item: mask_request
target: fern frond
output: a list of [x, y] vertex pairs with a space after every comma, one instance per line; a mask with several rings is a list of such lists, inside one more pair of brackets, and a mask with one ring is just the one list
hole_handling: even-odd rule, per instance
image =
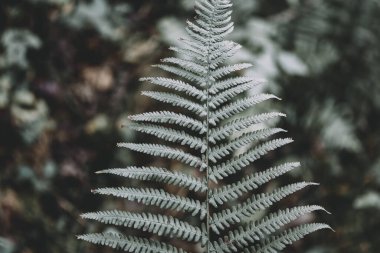
[[253, 143], [251, 142], [262, 140], [280, 132], [286, 132], [286, 131], [280, 128], [263, 128], [265, 129], [260, 129], [255, 131], [246, 133], [237, 138], [236, 138], [232, 140], [228, 143], [217, 146], [212, 148], [209, 152], [209, 158], [212, 162], [216, 162], [217, 160], [215, 159], [220, 159], [230, 154], [234, 151], [235, 151], [244, 146]]
[[223, 67], [221, 67], [216, 69], [211, 72], [211, 76], [216, 80], [228, 75], [229, 75], [234, 72], [243, 70], [251, 67], [254, 65], [247, 63], [241, 63], [239, 64], [230, 65]]
[[183, 82], [182, 81], [168, 78], [158, 77], [148, 77], [146, 78], [140, 78], [140, 81], [148, 81], [153, 84], [154, 84], [171, 89], [182, 92], [190, 96], [192, 96], [202, 101], [206, 99], [206, 96], [204, 92], [187, 83]]
[[[217, 39], [215, 40], [219, 40], [219, 42], [215, 42], [211, 47], [212, 53], [211, 52], [208, 61], [210, 70], [214, 70], [222, 63], [233, 56], [241, 47], [241, 45], [237, 43], [230, 41], [229, 41]], [[213, 28], [214, 31], [217, 28]]]
[[149, 167], [128, 167], [126, 168], [115, 168], [106, 170], [98, 171], [97, 174], [111, 174], [133, 179], [148, 181], [153, 181], [171, 184], [176, 186], [185, 187], [191, 190], [203, 192], [207, 191], [207, 185], [199, 179], [189, 175], [183, 173], [177, 172], [173, 172], [163, 168]]
[[[187, 49], [189, 50], [198, 52], [203, 55], [207, 55], [207, 47], [206, 47], [202, 44], [196, 41], [190, 40], [183, 38], [179, 38], [179, 39], [184, 45], [188, 47], [188, 48], [184, 49], [187, 50]], [[207, 60], [205, 61], [199, 60], [202, 62], [207, 62]], [[184, 69], [186, 69], [185, 67]]]
[[199, 18], [197, 19], [200, 20], [204, 20], [208, 21], [213, 14], [215, 6], [211, 5], [208, 1], [196, 1], [195, 4], [195, 11]]
[[105, 232], [107, 233], [87, 234], [78, 236], [78, 240], [79, 239], [96, 244], [100, 245], [107, 246], [117, 249], [121, 249], [127, 252], [134, 253], [150, 253], [154, 252], [167, 253], [187, 253], [182, 249], [180, 249], [168, 244], [153, 240], [131, 236], [125, 236], [119, 233]]
[[198, 15], [200, 20], [203, 20], [210, 21], [211, 18], [213, 18], [213, 23], [220, 20], [229, 17], [231, 14], [233, 12], [227, 9], [233, 5], [229, 2], [221, 1], [210, 1], [212, 2], [202, 0], [200, 1], [196, 1], [195, 4], [196, 8], [195, 9], [196, 14]]
[[300, 162], [296, 162], [292, 163], [287, 163], [265, 170], [266, 171], [256, 173], [252, 175], [248, 175], [240, 181], [236, 183], [230, 184], [216, 189], [211, 192], [210, 203], [216, 207], [217, 206], [240, 197], [245, 193], [254, 189], [256, 189], [260, 186], [294, 169], [295, 168], [300, 166]]
[[[204, 78], [190, 72], [177, 67], [163, 64], [159, 64], [155, 65], [152, 65], [152, 67], [156, 67], [166, 71], [173, 74], [178, 75], [178, 76], [186, 79], [191, 82], [195, 82], [200, 85], [201, 85], [204, 80]], [[194, 57], [194, 53], [195, 54], [193, 51], [189, 52], [184, 49], [177, 48], [173, 47], [172, 50], [178, 52], [178, 53], [189, 54], [190, 57]]]
[[144, 133], [152, 135], [167, 141], [180, 143], [182, 145], [186, 145], [192, 148], [201, 150], [201, 153], [204, 153], [206, 149], [206, 145], [200, 138], [192, 136], [184, 131], [175, 130], [173, 129], [152, 124], [141, 124], [135, 123], [130, 125], [129, 123], [128, 128]]
[[144, 91], [143, 90], [142, 95], [144, 95], [150, 97], [158, 101], [171, 104], [171, 105], [183, 108], [195, 113], [201, 117], [207, 115], [205, 108], [201, 105], [188, 99], [186, 99], [178, 95], [164, 92]]
[[184, 47], [169, 47], [169, 49], [173, 51], [183, 55], [186, 56], [194, 61], [196, 61], [199, 63], [203, 64], [207, 63], [207, 59], [204, 54], [202, 54], [198, 51], [200, 50], [195, 50], [194, 48]]
[[267, 215], [265, 218], [260, 221], [252, 222], [245, 227], [241, 227], [237, 230], [230, 232], [228, 237], [227, 242], [220, 240], [213, 245], [220, 251], [227, 252], [235, 252], [239, 249], [250, 245], [253, 243], [265, 238], [270, 235], [280, 230], [284, 226], [304, 215], [310, 213], [314, 211], [321, 210], [326, 211], [325, 209], [316, 205], [311, 206], [303, 206], [291, 208], [292, 209], [281, 210], [276, 213]]
[[[211, 32], [214, 36], [224, 38], [228, 33], [232, 32], [232, 31], [234, 27], [234, 23], [233, 22], [229, 22], [222, 26], [214, 26]], [[233, 42], [232, 42], [232, 43], [236, 44]], [[210, 55], [213, 56], [213, 54]], [[229, 42], [231, 41], [226, 41]]]
[[86, 213], [81, 215], [82, 218], [95, 220], [105, 224], [109, 224], [119, 226], [123, 226], [136, 229], [142, 229], [140, 230], [156, 234], [160, 236], [165, 235], [163, 236], [175, 237], [192, 242], [199, 242], [202, 238], [202, 233], [200, 229], [178, 219], [170, 216], [161, 215], [157, 215], [149, 213], [135, 213], [113, 210], [109, 211]]
[[191, 212], [193, 216], [194, 216], [200, 213], [202, 220], [206, 214], [206, 210], [204, 206], [197, 200], [192, 199], [185, 197], [180, 197], [169, 193], [162, 190], [150, 188], [144, 189], [120, 187], [117, 188], [100, 188], [92, 191], [93, 193], [105, 195], [109, 195], [117, 197], [125, 198], [131, 201], [136, 201], [145, 205], [153, 205], [157, 206], [161, 208], [170, 209], [181, 211]]
[[[237, 77], [238, 72], [251, 67], [250, 63], [241, 63], [230, 65], [223, 64], [240, 49], [241, 45], [224, 38], [235, 29], [231, 16], [232, 0], [195, 0], [196, 19], [187, 22], [187, 38], [180, 39], [180, 46], [170, 48], [177, 56], [162, 59], [160, 64], [154, 66], [176, 77], [146, 77], [140, 79], [171, 91], [143, 91], [142, 95], [170, 105], [173, 111], [157, 111], [128, 116], [134, 123], [129, 125], [130, 129], [159, 138], [169, 143], [164, 145], [147, 143], [119, 143], [117, 147], [123, 147], [146, 154], [179, 161], [192, 171], [187, 173], [156, 167], [139, 167], [115, 168], [97, 172], [139, 180], [173, 185], [179, 192], [173, 194], [162, 189], [118, 187], [95, 189], [94, 193], [124, 198], [145, 205], [158, 207], [167, 214], [135, 213], [119, 210], [85, 213], [82, 217], [103, 223], [146, 231], [154, 235], [180, 239], [195, 243], [199, 241], [204, 253], [237, 252], [274, 253], [311, 232], [329, 227], [323, 224], [309, 224], [286, 230], [281, 235], [281, 230], [300, 217], [314, 211], [325, 210], [319, 206], [300, 206], [266, 215], [267, 209], [284, 198], [315, 183], [301, 182], [277, 188], [267, 193], [256, 193], [251, 192], [299, 166], [298, 162], [284, 163], [259, 172], [254, 172], [232, 183], [226, 179], [272, 151], [293, 141], [289, 138], [268, 139], [284, 129], [268, 127], [267, 121], [286, 115], [276, 112], [237, 116], [258, 104], [270, 99], [280, 99], [270, 94], [258, 94], [247, 97], [244, 93], [264, 82], [250, 77]], [[78, 238], [98, 244], [106, 245], [134, 253], [185, 253], [183, 250], [167, 244], [147, 239], [122, 235], [117, 233], [83, 235]], [[202, 225], [198, 227], [171, 215], [174, 211], [192, 213]], [[221, 234], [225, 240], [212, 241], [213, 233]], [[173, 143], [180, 144], [186, 148], [165, 146]], [[187, 110], [190, 115], [177, 113], [177, 109]], [[211, 182], [223, 181], [223, 185], [219, 187]], [[259, 213], [265, 215], [258, 220], [253, 220]], [[192, 190], [189, 195], [183, 196], [182, 191]], [[231, 226], [239, 228], [234, 230]]]
[[301, 225], [295, 228], [289, 229], [284, 232], [279, 236], [273, 237], [260, 244], [255, 247], [253, 247], [249, 250], [245, 250], [244, 253], [249, 253], [253, 252], [258, 253], [276, 253], [282, 250], [288, 245], [292, 244], [292, 243], [301, 239], [307, 235], [318, 230], [325, 229], [331, 229], [331, 227], [325, 224], [319, 223], [313, 223]]
[[215, 233], [219, 233], [219, 230], [223, 230], [229, 227], [234, 224], [240, 223], [243, 219], [251, 216], [257, 212], [265, 209], [284, 198], [298, 191], [303, 189], [308, 186], [317, 185], [316, 183], [301, 182], [288, 185], [275, 190], [270, 193], [255, 195], [242, 204], [240, 204], [213, 214], [213, 218], [211, 223], [211, 227]]
[[[223, 11], [223, 13], [218, 13], [220, 14], [216, 16], [214, 21], [215, 25], [219, 22], [224, 21], [222, 20], [226, 19], [231, 16], [232, 12], [233, 11], [229, 10], [227, 11]], [[227, 7], [229, 6], [225, 7], [225, 8], [229, 8]]]
[[[229, 58], [236, 52], [241, 48], [241, 45], [232, 41], [222, 41], [220, 42], [214, 43], [212, 46], [212, 53], [210, 53], [209, 59], [211, 66], [210, 64], [210, 69], [215, 69], [215, 65], [214, 67], [213, 65], [226, 55], [230, 56], [226, 58]], [[213, 30], [220, 29], [218, 28], [214, 27]], [[225, 29], [225, 27], [221, 28], [221, 29]]]
[[[188, 26], [186, 28], [187, 33], [194, 39], [202, 43], [203, 44], [207, 44], [207, 43], [210, 39], [210, 31], [209, 31], [204, 28], [199, 26], [188, 20], [187, 23]], [[212, 42], [211, 40], [210, 42]]]
[[258, 85], [258, 82], [252, 82], [254, 81], [241, 85], [240, 85], [224, 91], [220, 93], [211, 99], [209, 104], [211, 108], [215, 109], [222, 104], [227, 102], [233, 99], [234, 97], [255, 87]]
[[179, 149], [175, 149], [164, 145], [152, 144], [147, 144], [125, 143], [118, 143], [117, 146], [127, 148], [134, 151], [160, 157], [165, 157], [165, 158], [177, 160], [194, 167], [199, 167], [201, 171], [207, 167], [200, 158], [187, 153]]
[[[202, 11], [207, 14], [210, 15], [212, 14], [215, 7], [213, 4], [208, 1], [196, 1], [195, 4], [195, 10], [198, 11]], [[210, 16], [207, 16], [207, 20], [209, 17]]]
[[251, 97], [246, 98], [238, 100], [237, 101], [227, 105], [216, 111], [211, 113], [210, 118], [210, 123], [217, 122], [228, 118], [240, 113], [256, 104], [263, 102], [270, 99], [279, 99], [279, 98], [273, 95], [269, 94], [259, 94]]
[[197, 25], [206, 30], [210, 30], [216, 26], [211, 25], [213, 24], [208, 23], [201, 19], [195, 19], [194, 21]]
[[[221, 91], [234, 87], [235, 87], [249, 83], [253, 82], [256, 80], [252, 77], [246, 76], [242, 77], [234, 77], [230, 78], [220, 81], [216, 82], [210, 89], [210, 93], [214, 95]], [[265, 80], [259, 80], [256, 82], [261, 83]]]
[[[233, 31], [234, 27], [233, 23], [231, 22], [230, 24], [225, 26], [225, 27], [220, 28], [218, 32], [216, 28], [212, 29], [214, 30], [213, 34], [214, 36], [214, 40], [212, 41], [219, 42], [223, 42], [221, 43], [228, 42], [223, 40], [225, 37]], [[209, 65], [211, 69], [215, 69], [216, 64], [217, 65], [214, 61], [213, 65]], [[231, 51], [227, 54], [231, 56]], [[239, 49], [241, 48], [239, 47], [240, 48], [236, 48], [235, 52]], [[224, 59], [228, 59], [226, 58], [225, 58], [221, 55]], [[234, 54], [233, 52], [232, 55]]]
[[184, 69], [196, 74], [200, 76], [203, 76], [207, 74], [207, 70], [206, 67], [200, 64], [196, 63], [192, 61], [182, 59], [178, 58], [171, 57], [169, 58], [165, 58], [160, 61], [164, 63], [169, 63], [174, 64]]
[[165, 123], [174, 124], [179, 126], [188, 128], [192, 130], [197, 131], [201, 134], [205, 133], [206, 129], [202, 122], [189, 117], [182, 114], [175, 113], [168, 111], [159, 111], [157, 112], [153, 112], [145, 113], [129, 116], [129, 117], [132, 121], [143, 122]]
[[251, 163], [257, 160], [262, 156], [268, 153], [268, 152], [276, 149], [294, 141], [288, 137], [283, 139], [277, 139], [265, 142], [265, 143], [259, 146], [255, 147], [240, 155], [231, 159], [228, 161], [212, 167], [211, 166], [210, 179], [216, 182], [219, 178], [219, 180], [224, 178], [235, 173]]
[[211, 129], [209, 138], [210, 142], [214, 144], [218, 141], [224, 140], [224, 139], [228, 137], [232, 134], [238, 131], [241, 131], [253, 125], [265, 122], [271, 119], [273, 119], [279, 117], [285, 117], [286, 115], [282, 113], [276, 112], [273, 112], [269, 113], [264, 113], [252, 116], [247, 116], [236, 119], [229, 122], [219, 127], [212, 129]]

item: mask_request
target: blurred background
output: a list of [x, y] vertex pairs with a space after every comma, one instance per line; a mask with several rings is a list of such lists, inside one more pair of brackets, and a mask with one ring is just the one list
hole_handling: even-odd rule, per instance
[[[99, 224], [79, 219], [79, 213], [125, 206], [122, 201], [91, 195], [90, 190], [95, 187], [121, 185], [126, 182], [118, 178], [102, 175], [94, 175], [95, 171], [112, 167], [131, 165], [138, 159], [152, 160], [116, 148], [117, 141], [140, 141], [147, 136], [137, 135], [121, 125], [127, 123], [129, 114], [151, 110], [161, 105], [140, 96], [140, 91], [150, 87], [137, 81], [139, 77], [158, 74], [150, 65], [171, 54], [167, 49], [169, 45], [178, 44], [177, 38], [183, 35], [186, 18], [193, 18], [193, 0], [87, 0], [0, 0], [0, 253], [61, 253], [112, 252], [77, 240], [74, 235], [99, 230]], [[380, 0], [234, 0], [234, 19], [236, 29], [230, 38], [245, 46], [230, 62], [248, 61], [254, 64], [251, 74], [268, 80], [267, 90], [282, 98], [281, 102], [264, 104], [267, 109], [275, 108], [289, 115], [278, 123], [296, 142], [269, 156], [271, 160], [278, 162], [282, 159], [300, 160], [303, 168], [275, 183], [299, 180], [311, 180], [321, 183], [320, 187], [304, 191], [281, 202], [282, 207], [301, 203], [321, 204], [334, 214], [305, 217], [309, 221], [326, 221], [336, 232], [318, 232], [289, 248], [284, 252], [323, 253], [380, 253]]]

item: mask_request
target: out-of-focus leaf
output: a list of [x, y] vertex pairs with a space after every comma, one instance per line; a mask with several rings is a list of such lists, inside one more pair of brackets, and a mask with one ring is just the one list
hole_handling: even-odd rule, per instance
[[0, 237], [0, 252], [3, 253], [10, 253], [14, 252], [15, 245], [12, 242], [5, 238]]
[[278, 62], [281, 68], [289, 75], [298, 75], [303, 76], [307, 74], [308, 72], [308, 68], [306, 64], [295, 54], [287, 52], [279, 52], [278, 57]]
[[46, 104], [43, 100], [38, 99], [29, 91], [25, 89], [19, 89], [14, 95], [12, 101], [11, 110], [11, 114], [14, 125], [18, 128], [21, 135], [23, 139], [26, 143], [31, 143], [36, 140], [45, 129], [52, 126], [48, 119], [48, 108]]
[[360, 196], [355, 200], [354, 204], [354, 208], [358, 209], [375, 208], [380, 209], [380, 194], [377, 192], [372, 191], [365, 193], [366, 194]]
[[20, 29], [7, 29], [1, 37], [1, 43], [5, 50], [5, 62], [6, 66], [10, 66], [14, 65], [23, 68], [28, 68], [28, 61], [26, 55], [28, 48], [36, 49], [40, 48], [42, 43], [40, 39], [34, 34], [28, 30]]
[[128, 4], [112, 6], [107, 1], [103, 0], [92, 0], [90, 1], [83, 1], [78, 4], [72, 14], [64, 18], [64, 21], [73, 28], [80, 29], [84, 28], [88, 25], [95, 29], [103, 36], [108, 39], [117, 40], [122, 38], [122, 29], [125, 28], [120, 26], [124, 25], [122, 21], [123, 20], [122, 16], [129, 12]]

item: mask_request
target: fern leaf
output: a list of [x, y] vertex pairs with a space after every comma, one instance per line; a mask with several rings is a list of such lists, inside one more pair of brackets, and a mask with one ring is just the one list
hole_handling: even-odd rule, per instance
[[[219, 22], [225, 19], [226, 19], [231, 16], [232, 12], [233, 11], [229, 10], [227, 11], [223, 11], [223, 13], [218, 13], [220, 14], [216, 17], [215, 18], [215, 23], [216, 25], [218, 21]], [[224, 8], [228, 8], [228, 6], [226, 7], [222, 7]]]
[[[237, 43], [230, 41], [222, 41], [220, 42], [219, 42], [212, 44], [212, 52], [210, 53], [209, 60], [211, 64], [219, 58], [226, 54], [232, 54], [230, 53], [235, 52], [242, 47], [241, 46], [241, 45]], [[210, 69], [216, 69], [211, 65], [210, 65]], [[214, 27], [213, 30], [218, 29]]]
[[240, 223], [243, 219], [251, 216], [259, 211], [264, 210], [287, 196], [307, 187], [313, 185], [318, 185], [314, 183], [301, 182], [288, 185], [272, 191], [274, 192], [257, 195], [255, 195], [242, 204], [239, 204], [229, 209], [226, 209], [212, 215], [213, 219], [211, 223], [211, 227], [215, 233], [219, 233], [219, 229], [223, 230], [229, 227], [234, 224]]
[[242, 63], [240, 64], [236, 64], [218, 68], [211, 72], [211, 76], [216, 80], [228, 75], [229, 75], [234, 72], [239, 71], [252, 67], [252, 64], [246, 63]]
[[270, 99], [275, 99], [273, 98], [280, 99], [275, 96], [270, 94], [260, 94], [250, 97], [238, 100], [237, 101], [227, 105], [216, 111], [211, 113], [210, 118], [210, 124], [214, 124], [222, 120], [226, 119], [244, 111], [254, 105]]
[[197, 11], [201, 11], [209, 16], [205, 19], [208, 20], [210, 15], [212, 15], [215, 8], [215, 6], [211, 3], [208, 1], [196, 1], [195, 4], [195, 9], [197, 13]]
[[[208, 58], [208, 63], [207, 61], [208, 66], [211, 71], [215, 71], [218, 67], [228, 59], [234, 55], [241, 47], [241, 45], [235, 42], [222, 40], [223, 36], [216, 35], [215, 33], [211, 32], [213, 35], [214, 39], [212, 39], [212, 44], [210, 47], [210, 54]], [[210, 80], [216, 80], [211, 76], [209, 76]], [[211, 29], [214, 30], [218, 28], [214, 27]]]
[[215, 27], [216, 26], [212, 26], [214, 25], [208, 23], [201, 19], [195, 19], [194, 21], [197, 25], [206, 30], [209, 30]]
[[171, 148], [167, 146], [155, 144], [146, 144], [124, 143], [118, 143], [117, 146], [127, 148], [131, 150], [151, 155], [155, 156], [168, 158], [177, 160], [194, 167], [199, 167], [201, 171], [205, 169], [206, 166], [199, 157], [194, 156], [183, 151], [178, 149]]
[[216, 48], [215, 47], [215, 52], [210, 55], [209, 60], [209, 65], [211, 70], [215, 70], [218, 67], [228, 59], [235, 55], [237, 51], [241, 48], [241, 45], [228, 41], [220, 41]]
[[204, 153], [206, 149], [206, 145], [200, 138], [192, 136], [184, 131], [181, 131], [152, 124], [140, 124], [134, 123], [136, 124], [128, 124], [128, 128], [144, 133], [152, 135], [167, 141], [180, 143], [182, 145], [186, 145], [192, 148], [201, 150], [201, 153]]
[[[224, 38], [235, 29], [231, 16], [232, 0], [195, 0], [196, 19], [187, 22], [187, 37], [180, 40], [180, 47], [170, 47], [178, 56], [162, 59], [162, 63], [153, 66], [174, 75], [177, 79], [162, 77], [148, 77], [140, 79], [170, 90], [170, 92], [152, 91], [145, 91], [141, 94], [170, 105], [174, 111], [158, 111], [133, 115], [129, 117], [134, 123], [130, 124], [131, 129], [160, 138], [165, 141], [183, 145], [185, 149], [150, 143], [119, 143], [118, 146], [146, 154], [174, 160], [199, 169], [193, 169], [190, 173], [174, 172], [164, 168], [152, 167], [133, 167], [108, 169], [99, 172], [138, 180], [169, 184], [204, 194], [190, 193], [189, 197], [167, 192], [162, 189], [117, 187], [95, 189], [94, 193], [119, 197], [146, 205], [157, 206], [167, 213], [171, 210], [190, 213], [200, 219], [201, 228], [170, 215], [147, 213], [133, 213], [119, 210], [86, 213], [82, 217], [103, 223], [137, 229], [157, 235], [185, 240], [191, 242], [199, 242], [205, 253], [236, 252], [274, 253], [311, 232], [329, 227], [323, 224], [310, 224], [297, 227], [281, 233], [281, 229], [300, 217], [311, 212], [324, 209], [319, 206], [301, 206], [272, 213], [252, 222], [252, 216], [258, 213], [266, 213], [267, 209], [284, 198], [314, 183], [300, 182], [275, 189], [271, 192], [254, 194], [250, 192], [299, 166], [298, 162], [286, 163], [245, 176], [236, 183], [225, 179], [243, 169], [269, 152], [292, 142], [291, 138], [267, 139], [285, 130], [266, 126], [267, 121], [286, 115], [278, 112], [272, 112], [253, 115], [237, 116], [259, 103], [277, 97], [270, 94], [259, 94], [248, 97], [243, 94], [264, 81], [248, 77], [237, 77], [238, 72], [253, 66], [247, 62], [230, 65], [223, 64], [242, 46]], [[135, 253], [186, 253], [181, 249], [158, 241], [122, 235], [117, 233], [79, 235], [79, 238], [98, 244], [105, 245]], [[213, 233], [221, 234], [225, 240], [220, 239], [212, 243]], [[187, 110], [190, 115], [176, 113], [177, 109]], [[219, 187], [210, 182], [223, 181], [224, 185]], [[241, 154], [233, 155], [242, 148], [248, 148]], [[239, 200], [248, 197], [243, 203], [237, 204]]]
[[207, 185], [199, 179], [189, 175], [183, 173], [177, 172], [173, 172], [163, 168], [149, 167], [129, 167], [125, 168], [117, 168], [105, 170], [97, 172], [99, 174], [112, 174], [133, 179], [143, 180], [148, 181], [153, 181], [165, 183], [188, 188], [188, 189], [196, 191], [205, 192], [207, 189]]
[[115, 210], [110, 211], [96, 212], [82, 214], [81, 216], [82, 218], [95, 220], [105, 224], [110, 224], [119, 226], [123, 226], [136, 229], [140, 229], [143, 231], [147, 231], [151, 233], [154, 233], [160, 236], [165, 235], [163, 236], [175, 237], [192, 242], [196, 242], [200, 241], [202, 237], [202, 233], [200, 229], [178, 219], [170, 216], [158, 215], [153, 214], [149, 213], [134, 213]]
[[196, 14], [200, 17], [198, 18], [202, 20], [209, 20], [210, 16], [214, 15], [213, 14], [214, 10], [215, 7], [211, 5], [208, 1], [196, 1], [195, 4], [196, 8], [195, 9]]
[[[210, 93], [214, 95], [221, 91], [223, 91], [227, 89], [254, 82], [256, 80], [252, 77], [245, 76], [243, 77], [234, 77], [223, 80], [215, 83], [210, 89]], [[265, 81], [263, 80], [258, 80], [257, 83], [261, 83]]]
[[244, 146], [252, 143], [252, 142], [265, 139], [271, 136], [280, 132], [286, 132], [285, 130], [278, 128], [263, 128], [265, 129], [260, 129], [255, 131], [246, 133], [237, 138], [233, 139], [229, 143], [214, 147], [209, 151], [209, 158], [212, 162], [216, 162], [216, 159], [220, 159], [230, 154], [231, 154], [231, 152], [235, 151]]
[[215, 70], [218, 67], [223, 63], [236, 54], [236, 53], [241, 47], [241, 45], [235, 43], [233, 47], [229, 49], [225, 48], [224, 50], [219, 50], [221, 51], [219, 55], [215, 55], [213, 59], [212, 57], [210, 60], [210, 68], [211, 70]]
[[205, 67], [205, 66], [198, 64], [192, 61], [171, 57], [172, 58], [167, 58], [160, 60], [165, 63], [169, 63], [174, 64], [184, 69], [196, 74], [200, 76], [203, 76], [207, 74], [207, 70]]
[[[227, 16], [227, 17], [224, 18], [226, 19], [216, 19], [214, 20], [214, 24], [213, 28], [222, 27], [226, 26], [227, 25], [232, 21], [232, 17], [231, 16]], [[197, 19], [196, 21], [198, 21]]]
[[[190, 40], [183, 38], [178, 39], [186, 46], [187, 46], [186, 51], [187, 49], [189, 50], [198, 52], [203, 55], [207, 55], [207, 47], [206, 47], [202, 44], [196, 41]], [[207, 60], [205, 61], [200, 60], [202, 61], [200, 62], [207, 62]], [[180, 64], [176, 64], [179, 65], [180, 67]], [[186, 69], [185, 67], [184, 69]]]
[[157, 206], [161, 208], [171, 209], [181, 211], [191, 212], [193, 216], [194, 216], [200, 213], [202, 219], [206, 216], [206, 211], [204, 207], [198, 200], [194, 200], [186, 197], [181, 197], [168, 193], [163, 190], [154, 189], [150, 188], [144, 189], [129, 188], [123, 187], [119, 187], [117, 188], [100, 188], [93, 191], [93, 193], [105, 195], [111, 195], [117, 197], [125, 198], [131, 201], [136, 201], [143, 204], [148, 205], [153, 205]]
[[[195, 50], [194, 48], [184, 47], [169, 47], [169, 49], [173, 51], [183, 55], [186, 56], [194, 61], [198, 61], [199, 63], [203, 64], [207, 63], [207, 59], [204, 54], [202, 54], [198, 51], [200, 50]], [[183, 70], [189, 73], [192, 73], [185, 70]]]
[[[166, 71], [173, 74], [178, 75], [178, 76], [186, 79], [191, 82], [195, 82], [200, 85], [201, 85], [204, 79], [204, 78], [190, 72], [177, 67], [163, 64], [159, 64], [155, 65], [152, 65], [152, 67], [156, 67]], [[189, 56], [194, 58], [195, 56], [193, 51], [189, 52], [184, 49], [177, 48], [173, 47], [172, 50], [178, 52], [178, 53], [189, 54]]]
[[207, 40], [208, 42], [210, 38], [210, 31], [206, 30], [205, 28], [201, 27], [194, 23], [188, 20], [187, 22], [187, 26], [188, 25], [186, 29], [189, 35], [195, 39], [203, 43], [203, 44], [207, 44]]
[[136, 253], [150, 253], [154, 252], [167, 253], [186, 253], [186, 251], [175, 247], [168, 244], [153, 240], [131, 236], [125, 236], [119, 233], [106, 232], [106, 233], [91, 234], [87, 234], [78, 236], [78, 240], [79, 239], [96, 244], [100, 245], [107, 246], [117, 249], [121, 249], [127, 252]]
[[256, 189], [260, 186], [294, 169], [295, 168], [300, 166], [300, 162], [296, 162], [292, 163], [287, 163], [265, 170], [266, 171], [256, 173], [252, 175], [248, 175], [240, 181], [211, 191], [210, 203], [216, 207], [224, 203], [238, 198], [249, 191]]
[[244, 253], [248, 253], [252, 252], [259, 253], [276, 253], [282, 250], [288, 245], [292, 244], [292, 243], [301, 239], [307, 235], [318, 230], [325, 229], [331, 229], [331, 227], [325, 224], [319, 223], [313, 223], [309, 224], [301, 225], [297, 227], [292, 229], [288, 229], [279, 236], [273, 237], [260, 245], [251, 248], [251, 250], [245, 250]]
[[285, 117], [286, 115], [282, 113], [274, 112], [270, 112], [272, 113], [264, 113], [252, 116], [244, 117], [239, 118], [231, 121], [219, 127], [215, 128], [210, 131], [209, 141], [214, 144], [218, 141], [224, 140], [224, 139], [228, 137], [232, 134], [238, 131], [241, 131], [255, 124], [259, 124], [278, 117]]
[[215, 109], [222, 104], [227, 102], [234, 98], [235, 96], [247, 91], [257, 86], [258, 84], [258, 82], [252, 82], [254, 81], [241, 85], [240, 85], [224, 91], [212, 98], [209, 104], [211, 108]]
[[214, 165], [216, 166], [211, 167], [210, 179], [217, 183], [217, 179], [222, 179], [237, 172], [254, 161], [258, 160], [262, 156], [269, 152], [292, 142], [294, 141], [288, 137], [284, 139], [277, 139], [265, 142], [265, 143], [257, 147], [255, 147], [240, 155], [231, 159], [230, 160], [219, 165]]
[[173, 124], [188, 128], [192, 130], [197, 131], [201, 134], [205, 133], [206, 129], [202, 122], [186, 116], [182, 114], [175, 113], [168, 111], [160, 111], [158, 112], [152, 112], [129, 116], [129, 118], [133, 121], [143, 122], [166, 123]]
[[184, 98], [178, 95], [169, 93], [161, 92], [147, 91], [142, 92], [142, 94], [146, 96], [147, 96], [159, 101], [171, 104], [171, 105], [183, 108], [193, 112], [197, 114], [198, 115], [203, 116], [207, 115], [205, 108], [201, 105], [197, 103], [190, 100]]
[[[234, 23], [233, 22], [229, 22], [222, 26], [214, 26], [211, 32], [212, 32], [212, 34], [219, 37], [223, 37], [224, 38], [228, 33], [232, 31], [234, 27]], [[213, 56], [213, 54], [210, 55]], [[234, 43], [233, 41], [232, 43]]]
[[202, 101], [206, 99], [206, 96], [203, 91], [202, 91], [187, 83], [181, 81], [168, 78], [158, 77], [150, 77], [148, 78], [141, 78], [140, 81], [148, 81], [153, 84], [159, 85], [163, 87], [169, 88], [174, 90], [179, 91], [185, 92], [185, 94], [189, 95], [201, 100]]
[[291, 208], [292, 209], [281, 210], [276, 213], [267, 216], [259, 222], [252, 222], [245, 227], [241, 227], [237, 230], [232, 231], [229, 235], [227, 242], [220, 240], [216, 243], [218, 251], [229, 252], [236, 252], [240, 248], [246, 247], [253, 243], [265, 238], [281, 229], [284, 226], [306, 214], [314, 211], [321, 210], [326, 211], [325, 209], [316, 205], [311, 206], [303, 206]]
[[[216, 42], [224, 42], [223, 39], [234, 30], [234, 27], [232, 21], [231, 23], [225, 26], [220, 28], [218, 32], [216, 28], [213, 29], [213, 31], [214, 39], [211, 41]], [[209, 66], [212, 67], [212, 65]]]

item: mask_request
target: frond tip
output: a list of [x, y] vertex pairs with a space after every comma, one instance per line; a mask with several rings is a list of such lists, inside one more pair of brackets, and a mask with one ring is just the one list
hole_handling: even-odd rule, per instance
[[286, 225], [304, 215], [310, 213], [314, 211], [321, 210], [325, 211], [325, 209], [319, 206], [313, 205], [315, 206], [305, 206], [295, 207], [291, 209], [281, 210], [276, 213], [268, 215], [260, 221], [256, 222], [250, 222], [246, 227], [241, 227], [237, 230], [230, 232], [227, 242], [220, 240], [216, 244], [215, 242], [215, 247], [220, 250], [226, 252], [237, 251], [238, 248], [242, 248], [251, 244], [259, 241], [276, 232]]
[[330, 226], [322, 223], [314, 223], [310, 224], [301, 225], [295, 228], [284, 231], [281, 235], [273, 237], [260, 244], [255, 247], [251, 248], [251, 250], [245, 250], [244, 253], [250, 253], [251, 251], [257, 253], [272, 253], [279, 252], [285, 248], [286, 246], [291, 244], [301, 239], [307, 235], [318, 230], [324, 229], [328, 229], [332, 230]]
[[271, 206], [275, 203], [288, 196], [307, 187], [308, 186], [317, 185], [319, 184], [313, 183], [301, 182], [288, 185], [277, 189], [270, 193], [265, 193], [253, 195], [251, 198], [241, 204], [236, 205], [229, 209], [225, 209], [219, 212], [213, 214], [213, 218], [210, 226], [214, 232], [219, 233], [220, 230], [225, 230], [231, 226], [239, 223], [243, 220], [254, 215], [256, 212], [262, 211]]

